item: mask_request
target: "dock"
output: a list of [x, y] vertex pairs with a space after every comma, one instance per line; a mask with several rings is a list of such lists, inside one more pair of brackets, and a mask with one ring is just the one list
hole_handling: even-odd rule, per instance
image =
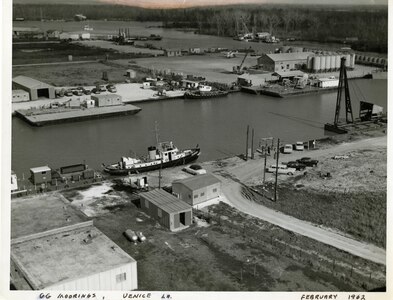
[[34, 126], [42, 126], [51, 124], [55, 124], [67, 122], [71, 122], [108, 117], [113, 116], [128, 115], [137, 114], [142, 108], [129, 104], [126, 105], [121, 105], [101, 107], [85, 108], [79, 108], [75, 109], [71, 108], [47, 109], [38, 109], [16, 110], [15, 112], [16, 116]]

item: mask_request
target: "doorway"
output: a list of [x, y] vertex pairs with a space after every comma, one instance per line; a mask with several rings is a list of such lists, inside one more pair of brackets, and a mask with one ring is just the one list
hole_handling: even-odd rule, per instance
[[180, 219], [180, 223], [185, 226], [186, 225], [185, 222], [185, 212], [179, 214], [180, 218], [178, 219]]

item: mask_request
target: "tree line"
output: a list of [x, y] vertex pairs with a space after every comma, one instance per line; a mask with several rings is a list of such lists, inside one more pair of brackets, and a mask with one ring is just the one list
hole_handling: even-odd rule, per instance
[[90, 19], [127, 20], [142, 21], [161, 21], [164, 27], [179, 27], [194, 28], [198, 33], [222, 36], [234, 36], [247, 32], [259, 32], [264, 31], [281, 38], [294, 38], [320, 42], [341, 41], [349, 37], [356, 37], [358, 41], [351, 44], [369, 51], [387, 52], [388, 28], [388, 12], [387, 7], [372, 6], [364, 7], [302, 6], [252, 5], [190, 8], [186, 9], [146, 9], [134, 7], [115, 5], [110, 6], [106, 5], [30, 5], [14, 4], [13, 9], [14, 18], [21, 17], [30, 20], [38, 20], [42, 17], [46, 19], [72, 19], [76, 13], [84, 14]]

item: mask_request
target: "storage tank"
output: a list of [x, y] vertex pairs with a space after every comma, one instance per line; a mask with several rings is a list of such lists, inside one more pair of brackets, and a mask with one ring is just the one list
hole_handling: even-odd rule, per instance
[[330, 67], [331, 71], [335, 70], [336, 68], [336, 62], [335, 55], [331, 55], [330, 58]]
[[345, 65], [346, 67], [350, 67], [351, 59], [350, 54], [346, 54], [345, 57], [346, 58]]
[[331, 70], [331, 57], [332, 56], [328, 55], [326, 57], [326, 71]]
[[326, 56], [321, 56], [320, 64], [320, 68], [321, 72], [327, 71], [326, 70]]
[[351, 60], [350, 67], [353, 68], [355, 67], [356, 54], [354, 53], [352, 53], [351, 56]]
[[150, 146], [149, 148], [148, 146], [149, 159], [151, 160], [155, 160], [156, 158], [156, 147], [154, 146]]
[[321, 67], [320, 68], [321, 61], [321, 57], [319, 56], [314, 56], [313, 61], [313, 72], [319, 72]]
[[313, 66], [313, 56], [311, 55], [307, 57], [307, 70], [312, 70]]
[[340, 70], [341, 64], [341, 56], [340, 55], [336, 55], [336, 60], [335, 58], [336, 62], [335, 64], [336, 66], [337, 71], [339, 68]]

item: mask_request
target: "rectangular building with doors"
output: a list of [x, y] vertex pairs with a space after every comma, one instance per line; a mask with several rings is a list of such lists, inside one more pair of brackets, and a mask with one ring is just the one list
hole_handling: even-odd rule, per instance
[[33, 184], [38, 184], [47, 183], [51, 182], [52, 178], [51, 177], [51, 169], [47, 166], [41, 166], [43, 167], [39, 167], [31, 168], [30, 170], [31, 178], [31, 182], [32, 180]]
[[177, 198], [171, 194], [161, 189], [156, 189], [151, 191], [140, 194], [141, 209], [155, 219], [162, 225], [166, 227], [171, 231], [175, 231], [183, 229], [191, 225], [192, 221], [192, 207], [183, 201]]
[[216, 198], [221, 195], [221, 182], [218, 178], [211, 174], [205, 174], [201, 175], [198, 175], [188, 178], [181, 180], [176, 181], [172, 183], [172, 192], [176, 195], [178, 195], [180, 199], [192, 206], [194, 206], [202, 203]]
[[14, 77], [12, 81], [12, 85], [13, 89], [21, 89], [28, 92], [30, 95], [30, 99], [32, 100], [36, 100], [43, 97], [44, 98], [54, 99], [55, 97], [55, 89], [54, 87], [50, 85], [32, 78], [24, 76], [20, 76]]
[[285, 53], [265, 54], [258, 58], [258, 66], [264, 70], [272, 72], [288, 71], [299, 70], [307, 67], [307, 58], [314, 53], [310, 52], [295, 52], [293, 53]]
[[111, 106], [122, 105], [122, 98], [120, 95], [114, 94], [104, 94], [100, 95], [93, 95], [92, 94], [91, 99], [95, 101], [95, 105], [99, 107]]

